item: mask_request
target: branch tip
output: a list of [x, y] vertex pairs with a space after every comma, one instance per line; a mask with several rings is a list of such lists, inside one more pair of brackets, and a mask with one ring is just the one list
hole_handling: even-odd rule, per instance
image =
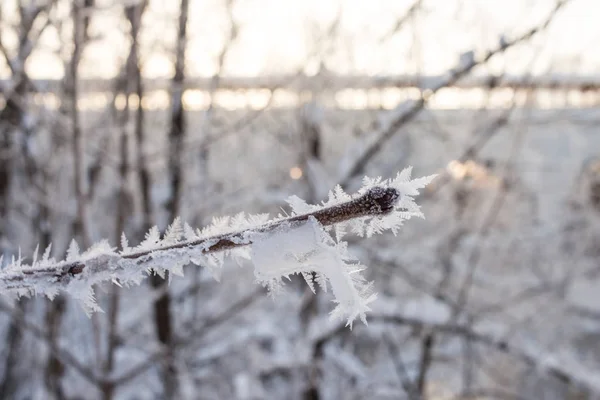
[[370, 189], [369, 190], [366, 195], [379, 209], [381, 214], [386, 214], [394, 210], [394, 207], [397, 201], [400, 197], [400, 194], [397, 189], [389, 187], [387, 188], [377, 186]]

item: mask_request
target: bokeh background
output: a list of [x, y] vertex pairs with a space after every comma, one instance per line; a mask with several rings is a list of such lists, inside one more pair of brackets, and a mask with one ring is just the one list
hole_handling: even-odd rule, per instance
[[369, 267], [365, 272], [379, 294], [367, 326], [356, 324], [352, 331], [327, 317], [332, 306], [330, 293], [313, 294], [300, 279], [288, 283], [286, 292], [272, 300], [255, 284], [251, 266], [226, 265], [219, 284], [206, 269], [190, 266], [170, 283], [155, 275], [136, 288], [97, 287], [97, 298], [105, 312], [86, 317], [80, 305], [68, 298], [0, 299], [0, 399], [600, 399], [600, 50], [600, 3], [595, 0], [175, 0], [1, 0], [0, 7], [0, 251], [6, 259], [52, 245], [52, 256], [62, 258], [72, 237], [84, 248], [104, 238], [116, 246], [123, 231], [134, 245], [155, 224], [162, 230], [177, 216], [200, 228], [216, 217], [241, 212], [278, 214], [291, 194], [318, 204], [338, 182], [350, 193], [358, 188], [364, 175], [389, 177], [411, 164], [416, 176], [440, 174], [419, 199], [427, 220], [409, 220], [397, 237], [350, 238], [350, 251]]

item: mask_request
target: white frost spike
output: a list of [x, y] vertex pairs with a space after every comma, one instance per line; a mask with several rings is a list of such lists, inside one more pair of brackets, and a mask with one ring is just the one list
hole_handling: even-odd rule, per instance
[[50, 243], [46, 248], [42, 257], [42, 261], [44, 262], [48, 262], [50, 258], [51, 248], [52, 250], [52, 244]]
[[306, 279], [306, 275], [314, 271], [320, 276], [320, 285], [325, 286], [324, 277], [331, 286], [335, 301], [338, 305], [331, 314], [333, 318], [346, 318], [350, 327], [357, 317], [366, 323], [366, 312], [370, 311], [368, 304], [374, 300], [375, 296], [370, 293], [369, 287], [359, 273], [361, 269], [350, 263], [352, 259], [346, 250], [346, 243], [337, 244], [314, 218], [310, 218], [308, 222], [296, 227], [292, 227], [270, 234], [258, 234], [252, 247], [253, 261], [255, 268], [255, 276], [257, 280], [272, 291], [278, 291], [282, 286], [281, 278], [294, 273], [301, 273]]
[[183, 267], [184, 266], [180, 264], [176, 264], [171, 267], [169, 277], [169, 279], [170, 281], [173, 275], [177, 276], [182, 277], [184, 276]]
[[336, 241], [340, 242], [346, 234], [348, 225], [345, 221], [344, 223], [341, 223], [334, 225], [333, 230], [335, 234], [335, 237]]
[[410, 181], [411, 176], [413, 167], [412, 166], [408, 166], [400, 172], [399, 172], [394, 180], [395, 181], [402, 182], [406, 182]]
[[246, 217], [244, 212], [241, 212], [232, 217], [230, 224], [230, 227], [236, 230], [240, 230], [246, 227], [248, 224]]
[[316, 279], [315, 279], [317, 283], [323, 292], [328, 293], [327, 280], [326, 276], [321, 273], [316, 273]]
[[71, 242], [67, 251], [66, 261], [74, 261], [79, 256], [80, 252], [79, 247], [74, 238]]
[[263, 214], [249, 215], [248, 214], [247, 219], [250, 226], [257, 226], [261, 225], [265, 223], [269, 220], [269, 214], [265, 213], [261, 213]]
[[171, 225], [167, 229], [164, 236], [163, 241], [164, 244], [174, 244], [180, 241], [183, 233], [183, 228], [180, 217], [176, 217]]
[[310, 205], [308, 204], [302, 199], [297, 196], [294, 195], [289, 197], [286, 201], [288, 204], [292, 209], [292, 211], [296, 214], [303, 214], [311, 212], [315, 206]]
[[191, 226], [186, 222], [184, 225], [184, 236], [185, 240], [190, 241], [196, 240], [198, 237]]
[[[401, 194], [411, 196], [415, 196], [419, 194], [418, 189], [421, 189], [428, 185], [437, 175], [432, 175], [412, 180], [410, 180], [410, 167], [397, 174], [397, 177], [389, 182], [389, 186], [394, 188], [398, 190]], [[408, 175], [404, 172], [408, 170]]]
[[214, 217], [212, 220], [212, 224], [204, 228], [201, 233], [200, 237], [207, 237], [207, 236], [223, 234], [231, 230], [230, 227], [230, 223], [231, 217], [227, 216], [222, 217]]
[[137, 248], [137, 249], [141, 251], [144, 250], [148, 250], [153, 249], [153, 248], [156, 244], [160, 242], [160, 233], [157, 227], [155, 226], [154, 226], [146, 233], [144, 241], [143, 240]]
[[[33, 255], [31, 266], [35, 266], [37, 262], [39, 249], [39, 244], [37, 244], [35, 249]], [[0, 267], [2, 264], [1, 259], [0, 261]]]
[[82, 259], [88, 259], [96, 257], [103, 254], [110, 254], [114, 253], [115, 249], [111, 247], [109, 241], [104, 239], [94, 244], [87, 250], [82, 254]]
[[222, 268], [210, 262], [207, 266], [211, 275], [216, 282], [220, 282], [221, 281], [222, 273]]
[[309, 287], [313, 294], [316, 294], [315, 288], [313, 280], [313, 275], [310, 273], [306, 272], [302, 272], [302, 276], [304, 277], [305, 281]]
[[53, 299], [57, 296], [59, 291], [58, 288], [50, 288], [45, 291], [45, 293], [46, 297], [50, 300], [55, 300]]
[[165, 279], [166, 275], [165, 274], [166, 270], [163, 268], [157, 267], [153, 267], [151, 271], [153, 274], [157, 275], [163, 279]]
[[120, 252], [124, 253], [128, 252], [130, 249], [129, 245], [128, 240], [124, 232], [123, 232], [121, 236], [121, 247], [122, 251]]

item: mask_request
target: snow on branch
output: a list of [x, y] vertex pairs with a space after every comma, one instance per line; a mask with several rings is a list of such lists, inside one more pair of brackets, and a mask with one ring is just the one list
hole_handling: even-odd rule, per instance
[[365, 314], [375, 297], [368, 282], [359, 273], [365, 268], [347, 252], [347, 243], [341, 240], [347, 231], [366, 237], [389, 230], [396, 234], [403, 221], [415, 216], [424, 217], [413, 197], [435, 177], [431, 176], [410, 180], [411, 168], [407, 168], [391, 180], [363, 178], [363, 187], [354, 195], [347, 195], [339, 185], [329, 193], [329, 199], [318, 205], [310, 205], [294, 195], [287, 200], [292, 209], [290, 215], [280, 215], [272, 219], [266, 214], [247, 216], [243, 213], [230, 217], [214, 218], [212, 225], [196, 230], [176, 219], [161, 237], [158, 227], [153, 227], [138, 246], [131, 248], [123, 234], [120, 252], [104, 239], [81, 254], [76, 242], [72, 241], [65, 260], [57, 261], [50, 257], [50, 246], [39, 259], [37, 248], [29, 265], [19, 256], [0, 272], [0, 293], [17, 297], [42, 294], [52, 299], [61, 290], [80, 301], [87, 313], [101, 311], [94, 298], [93, 285], [111, 281], [120, 286], [138, 285], [148, 274], [155, 273], [164, 276], [169, 270], [169, 280], [174, 275], [183, 275], [183, 265], [192, 264], [209, 268], [215, 279], [219, 280], [224, 259], [229, 256], [236, 260], [248, 259], [253, 262], [257, 282], [269, 288], [273, 295], [282, 287], [282, 279], [293, 274], [301, 274], [313, 291], [315, 282], [326, 292], [330, 287], [338, 306], [332, 311], [332, 317], [346, 318], [349, 325], [358, 317], [366, 323]]

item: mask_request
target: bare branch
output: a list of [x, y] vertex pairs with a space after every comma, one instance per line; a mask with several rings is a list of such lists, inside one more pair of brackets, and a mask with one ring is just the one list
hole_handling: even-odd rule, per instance
[[[412, 327], [417, 332], [435, 332], [443, 335], [460, 337], [513, 357], [530, 367], [537, 369], [541, 373], [545, 373], [565, 383], [576, 384], [589, 389], [596, 393], [600, 389], [593, 376], [586, 374], [583, 366], [575, 368], [571, 365], [563, 364], [552, 357], [522, 348], [494, 335], [479, 332], [470, 325], [450, 322], [432, 322], [422, 319], [398, 314], [394, 315], [374, 315], [370, 317], [372, 323], [379, 322]], [[329, 341], [346, 331], [343, 324], [338, 324], [322, 335], [316, 338], [317, 345], [322, 347]]]
[[449, 72], [447, 76], [424, 91], [420, 99], [416, 101], [393, 118], [391, 122], [387, 123], [380, 132], [375, 133], [376, 138], [366, 145], [365, 151], [356, 159], [340, 181], [342, 186], [347, 186], [351, 180], [362, 172], [367, 164], [381, 149], [386, 142], [397, 132], [399, 128], [412, 119], [421, 111], [436, 92], [445, 87], [451, 86], [477, 66], [488, 62], [494, 55], [502, 53], [509, 48], [514, 46], [527, 40], [539, 32], [547, 28], [554, 18], [557, 13], [569, 0], [566, 0], [558, 2], [546, 19], [539, 25], [532, 28], [526, 32], [510, 41], [503, 41], [495, 48], [488, 51], [480, 58], [473, 57], [465, 62], [462, 62]]
[[65, 364], [71, 367], [90, 382], [95, 383], [99, 382], [100, 378], [96, 375], [94, 371], [80, 362], [73, 354], [59, 345], [56, 340], [52, 340], [49, 334], [43, 329], [37, 325], [27, 320], [23, 314], [18, 310], [13, 308], [1, 301], [0, 302], [0, 311], [12, 316], [14, 320], [34, 336], [35, 338], [44, 342], [48, 345], [49, 351], [53, 354]]

